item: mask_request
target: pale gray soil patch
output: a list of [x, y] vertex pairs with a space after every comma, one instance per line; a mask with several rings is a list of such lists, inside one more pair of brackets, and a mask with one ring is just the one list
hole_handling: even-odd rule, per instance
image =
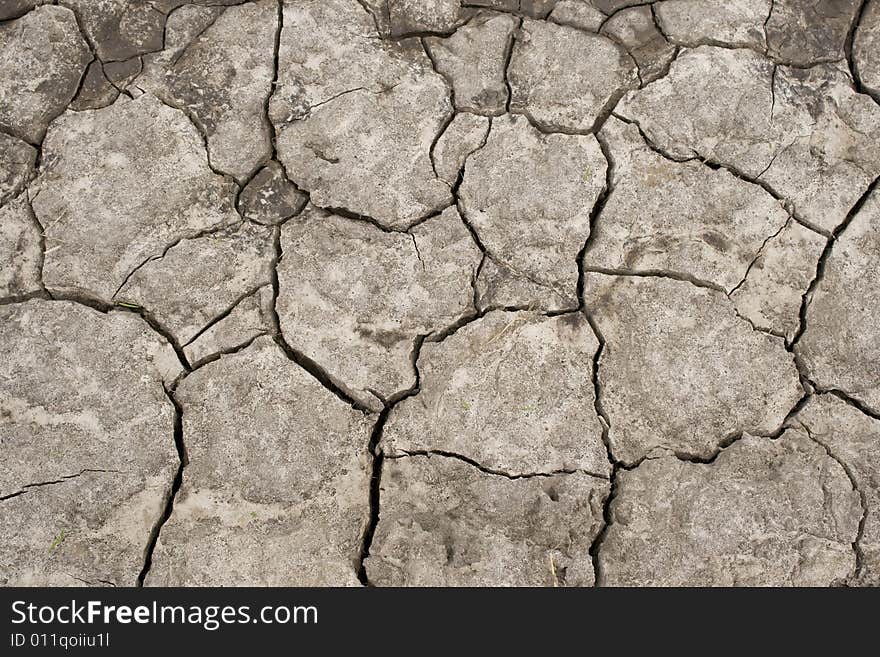
[[880, 575], [880, 0], [149, 0], [5, 0], [0, 12], [0, 585], [636, 586], [877, 586]]

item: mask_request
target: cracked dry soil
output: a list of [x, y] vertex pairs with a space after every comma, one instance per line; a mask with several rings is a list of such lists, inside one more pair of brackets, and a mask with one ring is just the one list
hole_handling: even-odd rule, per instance
[[880, 585], [880, 0], [472, 0], [0, 0], [0, 585]]

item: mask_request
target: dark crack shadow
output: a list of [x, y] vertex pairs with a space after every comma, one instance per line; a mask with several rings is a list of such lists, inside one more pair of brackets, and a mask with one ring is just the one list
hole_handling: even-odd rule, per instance
[[153, 554], [163, 527], [172, 515], [176, 497], [182, 485], [184, 470], [189, 461], [184, 441], [183, 430], [183, 407], [174, 396], [174, 389], [165, 388], [165, 393], [174, 409], [173, 426], [173, 437], [179, 461], [177, 470], [173, 479], [171, 488], [168, 493], [163, 511], [157, 520], [148, 538], [144, 554], [144, 563], [137, 579], [136, 587], [143, 587], [146, 578], [152, 566]]

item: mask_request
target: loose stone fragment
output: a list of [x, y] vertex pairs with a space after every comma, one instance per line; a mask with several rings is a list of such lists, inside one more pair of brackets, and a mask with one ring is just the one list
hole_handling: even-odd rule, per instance
[[615, 163], [613, 189], [594, 228], [595, 232], [584, 258], [587, 267], [645, 272], [660, 271], [690, 276], [730, 292], [743, 280], [768, 237], [778, 232], [790, 218], [779, 202], [761, 188], [740, 179], [723, 169], [714, 170], [698, 162], [677, 163], [664, 158], [647, 147], [635, 126], [626, 124], [611, 117], [600, 134], [607, 141]]
[[260, 335], [270, 333], [272, 324], [271, 319], [273, 296], [271, 286], [264, 286], [254, 293], [238, 301], [228, 314], [206, 328], [183, 347], [186, 356], [190, 363], [195, 364], [205, 359], [245, 344]]
[[818, 63], [839, 60], [845, 57], [845, 44], [852, 24], [862, 4], [862, 0], [841, 0], [818, 2], [814, 0], [773, 0], [771, 12], [764, 28], [767, 36], [768, 55], [779, 61], [797, 66], [811, 66]]
[[100, 61], [94, 60], [88, 67], [80, 89], [74, 100], [70, 104], [70, 109], [79, 111], [104, 108], [116, 101], [119, 96], [120, 92], [105, 75], [104, 68]]
[[274, 252], [273, 237], [270, 229], [246, 223], [237, 227], [183, 240], [171, 247], [162, 255], [145, 263], [132, 274], [114, 297], [117, 302], [125, 302], [146, 308], [182, 344], [188, 343], [210, 322], [231, 307], [242, 297], [271, 282]]
[[417, 34], [427, 32], [447, 32], [454, 29], [461, 21], [461, 5], [460, 0], [386, 0], [391, 36], [398, 37], [410, 34]]
[[183, 408], [183, 434], [189, 459], [171, 517], [162, 528], [146, 583], [151, 586], [242, 585], [280, 586], [357, 585], [356, 566], [362, 534], [369, 517], [369, 418], [345, 404], [289, 359], [271, 339], [264, 336], [242, 351], [222, 358], [199, 369], [182, 381], [175, 396]]
[[0, 25], [0, 130], [34, 144], [41, 141], [50, 122], [61, 113], [74, 96], [81, 78], [90, 60], [88, 47], [80, 35], [73, 12], [63, 7], [44, 6], [28, 13], [21, 18]]
[[201, 138], [183, 113], [164, 105], [147, 93], [132, 101], [124, 97], [108, 108], [91, 112], [68, 112], [57, 120], [48, 133], [42, 150], [45, 167], [38, 181], [38, 193], [34, 195], [33, 207], [45, 230], [47, 251], [43, 279], [48, 288], [83, 292], [110, 300], [131, 272], [151, 258], [160, 256], [169, 245], [200, 232], [241, 221], [232, 206], [235, 185], [210, 171]]
[[465, 112], [461, 112], [456, 114], [436, 143], [432, 153], [435, 172], [440, 179], [452, 187], [455, 183], [468, 156], [484, 145], [490, 129], [490, 119]]
[[880, 0], [868, 0], [854, 36], [853, 51], [854, 64], [864, 87], [880, 102]]
[[670, 44], [656, 26], [650, 6], [639, 6], [623, 10], [610, 17], [602, 29], [602, 34], [608, 34], [626, 46], [627, 50], [638, 66], [639, 77], [645, 83], [663, 75], [676, 52], [676, 48]]
[[564, 25], [539, 21], [525, 20], [516, 38], [508, 73], [511, 95], [511, 111], [525, 114], [545, 130], [563, 132], [585, 132], [591, 130], [599, 118], [612, 107], [624, 90], [632, 86], [635, 80], [635, 64], [625, 51], [606, 37], [595, 35]]
[[4, 452], [0, 474], [0, 496], [17, 495], [3, 501], [0, 517], [0, 585], [37, 586], [72, 585], [82, 582], [135, 586], [151, 531], [161, 515], [179, 462], [173, 439], [173, 407], [162, 388], [175, 358], [173, 351], [134, 314], [117, 312], [103, 314], [72, 302], [33, 301], [0, 307], [0, 341], [6, 349], [0, 368], [0, 439]]
[[606, 586], [825, 586], [844, 583], [856, 565], [852, 545], [856, 537], [861, 511], [860, 499], [843, 468], [802, 430], [790, 428], [777, 440], [747, 436], [722, 452], [712, 464], [684, 462], [672, 456], [644, 461], [636, 470], [619, 472], [616, 494], [610, 506], [611, 523], [598, 555]]
[[542, 135], [525, 118], [506, 115], [495, 119], [486, 145], [469, 157], [459, 194], [465, 217], [475, 229], [486, 249], [501, 263], [533, 283], [549, 289], [544, 303], [551, 304], [557, 295], [564, 298], [568, 307], [577, 307], [576, 290], [578, 275], [577, 257], [590, 233], [590, 213], [604, 185], [607, 165], [597, 141], [593, 135]]
[[555, 5], [548, 19], [559, 24], [569, 25], [576, 28], [588, 31], [598, 32], [607, 17], [604, 13], [595, 7], [593, 3], [588, 0], [559, 0]]
[[549, 318], [534, 312], [509, 313], [496, 311], [462, 328], [439, 343], [425, 342], [419, 355], [420, 393], [397, 404], [386, 422], [383, 432], [383, 450], [394, 455], [415, 451], [439, 451], [460, 454], [491, 469], [513, 475], [581, 470], [604, 476], [610, 475], [610, 466], [602, 437], [603, 428], [594, 409], [595, 400], [592, 379], [592, 360], [599, 345], [585, 317], [579, 313]]
[[816, 264], [820, 258], [826, 242], [825, 238], [790, 219], [780, 233], [769, 239], [754, 262], [741, 286], [732, 293], [731, 297], [739, 313], [750, 320], [757, 327], [784, 336], [791, 342], [799, 329], [799, 314], [803, 296], [816, 273]]
[[42, 255], [40, 231], [32, 217], [26, 198], [20, 197], [0, 209], [0, 297], [21, 296], [41, 289], [41, 280], [40, 276]]
[[508, 97], [505, 75], [507, 56], [518, 20], [509, 14], [495, 15], [487, 13], [477, 16], [466, 25], [460, 28], [450, 38], [427, 38], [425, 41], [438, 71], [451, 80], [455, 93], [454, 97], [456, 109], [480, 114], [497, 115], [504, 113]]
[[802, 357], [811, 378], [822, 388], [840, 389], [880, 413], [880, 345], [876, 337], [876, 328], [880, 323], [880, 220], [880, 193], [875, 190], [847, 228], [841, 233], [825, 263], [824, 274], [815, 289], [806, 311], [806, 329], [797, 346], [797, 351]]
[[136, 81], [138, 86], [154, 93], [176, 107], [184, 108], [195, 116], [206, 135], [211, 164], [219, 171], [230, 174], [240, 181], [249, 177], [271, 154], [270, 131], [264, 119], [264, 106], [269, 96], [273, 73], [273, 56], [277, 11], [277, 0], [262, 0], [228, 8], [166, 66], [157, 65]]
[[745, 431], [761, 434], [772, 433], [803, 394], [796, 367], [782, 340], [754, 330], [748, 322], [738, 317], [725, 294], [686, 282], [655, 277], [624, 277], [587, 273], [584, 282], [585, 303], [606, 343], [600, 359], [599, 380], [602, 386], [602, 405], [610, 424], [609, 438], [615, 458], [630, 464], [660, 448], [702, 458], [710, 458], [721, 444]]
[[260, 170], [241, 192], [239, 199], [240, 209], [244, 217], [253, 222], [264, 225], [277, 225], [302, 211], [308, 200], [308, 196], [299, 190], [287, 179], [281, 166], [276, 161], [271, 161]]
[[[764, 24], [770, 14], [771, 4], [776, 0], [728, 0], [720, 3], [713, 0], [665, 0], [655, 5], [657, 19], [663, 31], [673, 43], [691, 47], [711, 43], [737, 48], [751, 48], [762, 51], [766, 48]], [[794, 24], [788, 24], [787, 30], [797, 29]]]
[[764, 180], [781, 195], [791, 201], [798, 216], [831, 233], [880, 171], [880, 106], [853, 90], [847, 69], [843, 64], [821, 65], [805, 70], [779, 66], [774, 76], [774, 64], [754, 51], [703, 46], [683, 53], [671, 66], [670, 75], [624, 97], [616, 112], [639, 123], [651, 141], [676, 158], [702, 157], [724, 164], [750, 178]]
[[37, 153], [32, 146], [21, 140], [0, 131], [0, 205], [4, 204], [24, 188], [34, 169]]
[[858, 542], [861, 557], [861, 568], [852, 584], [866, 586], [880, 586], [880, 421], [871, 418], [833, 395], [822, 395], [811, 399], [792, 421], [792, 425], [806, 431], [811, 438], [826, 448], [831, 456], [842, 464], [854, 485], [861, 494], [865, 517], [863, 530]]
[[323, 367], [332, 379], [362, 403], [378, 410], [382, 407], [376, 393], [384, 398], [414, 385], [414, 374], [411, 356], [415, 339], [446, 328], [472, 309], [472, 280], [481, 255], [454, 207], [416, 227], [409, 234], [384, 232], [366, 222], [339, 217], [309, 207], [303, 214], [288, 221], [282, 228], [282, 259], [278, 266], [280, 290], [277, 305], [281, 328], [290, 344]]
[[602, 526], [602, 509], [610, 487], [608, 481], [579, 473], [546, 477], [512, 479], [483, 472], [471, 465], [452, 458], [422, 456], [385, 460], [381, 487], [382, 511], [366, 564], [369, 581], [378, 586], [591, 586], [595, 580], [589, 548]]

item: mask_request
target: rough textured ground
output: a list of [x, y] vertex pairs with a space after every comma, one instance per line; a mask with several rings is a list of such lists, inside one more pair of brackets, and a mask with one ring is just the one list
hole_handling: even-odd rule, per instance
[[0, 0], [0, 585], [880, 585], [880, 0], [471, 0]]

